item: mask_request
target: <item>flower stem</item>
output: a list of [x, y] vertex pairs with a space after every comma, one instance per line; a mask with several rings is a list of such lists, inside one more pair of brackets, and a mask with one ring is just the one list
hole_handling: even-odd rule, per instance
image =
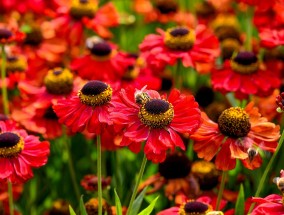
[[14, 205], [13, 198], [12, 185], [11, 181], [8, 181], [8, 188], [9, 202], [9, 207], [10, 215], [14, 215]]
[[253, 27], [252, 20], [254, 11], [253, 7], [248, 6], [246, 13], [246, 36], [245, 47], [247, 51], [252, 51], [252, 36], [253, 32], [252, 25]]
[[9, 114], [8, 101], [7, 87], [6, 82], [6, 56], [5, 47], [3, 43], [1, 46], [1, 78], [2, 84], [1, 91], [2, 89], [2, 94], [3, 110], [5, 115], [7, 115]]
[[144, 153], [144, 155], [140, 169], [136, 183], [133, 191], [129, 205], [127, 212], [127, 214], [125, 215], [130, 215], [132, 210], [132, 206], [134, 201], [137, 194], [138, 188], [142, 178], [145, 168], [147, 161], [146, 155]]
[[102, 183], [101, 178], [102, 180], [102, 173], [101, 166], [102, 160], [101, 143], [101, 139], [99, 135], [97, 137], [97, 169], [98, 185], [98, 215], [102, 215]]
[[[282, 146], [284, 138], [284, 130], [283, 130], [281, 135], [280, 140], [276, 149], [265, 169], [265, 170], [260, 180], [259, 185], [255, 194], [254, 197], [259, 197], [260, 193], [261, 192], [268, 174], [271, 169], [273, 163], [275, 159], [276, 158], [279, 151]], [[255, 205], [255, 203], [253, 203], [250, 207], [248, 213], [249, 214], [250, 214]]]
[[225, 185], [225, 180], [227, 176], [227, 171], [223, 171], [222, 173], [222, 177], [220, 186], [217, 199], [216, 208], [215, 210], [218, 211], [220, 208], [221, 201]]
[[78, 185], [76, 180], [76, 176], [72, 159], [72, 157], [69, 145], [69, 139], [66, 133], [65, 131], [65, 134], [63, 136], [63, 142], [65, 149], [66, 152], [68, 157], [67, 156], [68, 166], [71, 178], [73, 185], [73, 187], [75, 191], [76, 197], [79, 202], [80, 198], [80, 193]]

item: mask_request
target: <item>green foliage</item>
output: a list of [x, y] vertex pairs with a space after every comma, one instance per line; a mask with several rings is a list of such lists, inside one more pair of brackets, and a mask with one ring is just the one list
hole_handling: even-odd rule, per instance
[[243, 186], [241, 183], [239, 193], [236, 204], [235, 211], [235, 215], [244, 215], [244, 202], [245, 204], [244, 190]]
[[154, 208], [157, 200], [158, 200], [159, 196], [158, 196], [150, 203], [151, 204], [137, 215], [150, 215]]
[[118, 195], [116, 191], [116, 189], [114, 189], [115, 197], [116, 212], [116, 215], [122, 215], [122, 209], [121, 202]]

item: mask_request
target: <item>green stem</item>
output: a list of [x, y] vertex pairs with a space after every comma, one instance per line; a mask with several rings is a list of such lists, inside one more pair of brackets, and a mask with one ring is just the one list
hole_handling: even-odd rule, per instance
[[1, 55], [2, 53], [1, 60], [1, 74], [2, 86], [1, 91], [2, 89], [2, 94], [3, 110], [5, 115], [7, 115], [9, 114], [8, 101], [8, 97], [6, 81], [6, 56], [5, 47], [3, 43], [1, 46]]
[[246, 13], [246, 36], [245, 47], [247, 51], [252, 51], [252, 41], [253, 27], [252, 29], [253, 24], [252, 22], [253, 14], [254, 12], [253, 7], [248, 6]]
[[[265, 185], [265, 181], [274, 161], [277, 156], [279, 151], [282, 146], [284, 138], [284, 131], [283, 129], [281, 136], [278, 146], [277, 146], [276, 150], [272, 156], [269, 162], [266, 167], [264, 172], [259, 183], [259, 185], [255, 194], [254, 197], [259, 197], [260, 193], [261, 192], [264, 185]], [[255, 205], [256, 204], [252, 204], [249, 209], [248, 214], [251, 212]]]
[[227, 172], [225, 171], [222, 172], [222, 177], [220, 186], [217, 199], [216, 208], [215, 210], [218, 211], [220, 207], [221, 202], [224, 189], [225, 185], [225, 180], [227, 176]]
[[181, 67], [182, 69], [182, 64], [181, 60], [178, 60], [175, 70], [174, 77], [175, 87], [180, 90], [181, 90], [182, 86], [182, 72]]
[[99, 134], [97, 137], [97, 169], [98, 185], [98, 204], [99, 202], [98, 209], [98, 214], [101, 215], [102, 215], [102, 181], [101, 183], [102, 176], [101, 167], [102, 163], [101, 165], [102, 160], [101, 145], [101, 140]]
[[144, 155], [140, 169], [136, 183], [133, 191], [129, 205], [127, 212], [127, 214], [125, 215], [130, 215], [132, 210], [132, 206], [137, 194], [138, 188], [142, 178], [145, 168], [147, 161], [146, 155], [144, 153]]
[[80, 193], [76, 178], [76, 176], [72, 159], [72, 157], [69, 145], [69, 139], [66, 133], [66, 131], [63, 136], [63, 142], [67, 156], [68, 166], [71, 178], [73, 184], [73, 188], [74, 188], [77, 200], [80, 201]]
[[14, 206], [13, 197], [12, 184], [9, 180], [8, 182], [8, 188], [9, 202], [9, 207], [10, 215], [14, 215]]

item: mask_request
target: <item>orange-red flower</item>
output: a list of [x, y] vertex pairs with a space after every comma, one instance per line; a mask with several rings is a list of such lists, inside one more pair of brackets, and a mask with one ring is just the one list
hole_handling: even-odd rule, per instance
[[184, 144], [179, 134], [191, 134], [200, 126], [200, 112], [198, 105], [195, 101], [193, 96], [186, 96], [182, 94], [176, 89], [172, 90], [168, 98], [160, 96], [158, 92], [151, 90], [145, 90], [145, 86], [142, 90], [135, 90], [132, 88], [122, 89], [118, 95], [113, 99], [110, 114], [114, 124], [118, 125], [121, 130], [124, 137], [120, 145], [128, 147], [135, 152], [139, 152], [141, 147], [141, 142], [145, 141], [144, 153], [145, 153], [148, 159], [154, 162], [161, 162], [165, 160], [166, 156], [166, 151], [170, 149], [174, 150], [176, 146], [185, 149]]
[[254, 53], [250, 52], [242, 51], [237, 54], [230, 60], [225, 61], [223, 68], [219, 69], [214, 69], [212, 72], [211, 81], [214, 89], [223, 93], [234, 92], [237, 98], [245, 98], [249, 95], [266, 96], [272, 94], [273, 90], [279, 87], [281, 83], [279, 78], [276, 72], [272, 71], [260, 64], [259, 60]]
[[146, 60], [150, 67], [158, 68], [162, 68], [167, 65], [173, 65], [178, 61], [176, 60], [181, 60], [182, 64], [186, 67], [192, 67], [196, 68], [196, 64], [200, 63], [213, 64], [214, 60], [219, 54], [219, 45], [218, 40], [210, 31], [206, 26], [202, 25], [198, 25], [195, 29], [191, 29], [187, 27], [178, 27], [170, 28], [165, 32], [159, 28], [157, 31], [160, 35], [151, 34], [145, 37], [144, 41], [139, 46], [140, 49], [146, 57]]
[[194, 141], [194, 149], [197, 153], [198, 157], [210, 161], [216, 156], [215, 163], [217, 169], [224, 170], [230, 170], [234, 168], [236, 164], [236, 159], [241, 160], [245, 167], [251, 169], [258, 168], [261, 164], [261, 157], [258, 152], [259, 149], [271, 152], [274, 152], [277, 145], [277, 141], [280, 136], [279, 132], [281, 128], [279, 126], [267, 121], [267, 119], [260, 116], [258, 109], [253, 106], [253, 103], [249, 103], [244, 109], [237, 107], [232, 107], [223, 111], [219, 118], [217, 123], [210, 120], [205, 113], [202, 113], [203, 122], [201, 126], [191, 137]]

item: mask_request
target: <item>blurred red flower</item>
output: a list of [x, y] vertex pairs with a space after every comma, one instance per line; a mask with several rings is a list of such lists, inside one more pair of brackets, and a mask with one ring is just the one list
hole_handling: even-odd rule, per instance
[[281, 83], [279, 78], [276, 72], [272, 71], [260, 64], [259, 60], [254, 53], [250, 52], [242, 51], [237, 54], [230, 60], [225, 61], [223, 68], [219, 69], [214, 69], [212, 72], [211, 79], [214, 90], [224, 93], [234, 92], [237, 98], [245, 98], [250, 95], [267, 96], [273, 93], [273, 90], [279, 87]]

